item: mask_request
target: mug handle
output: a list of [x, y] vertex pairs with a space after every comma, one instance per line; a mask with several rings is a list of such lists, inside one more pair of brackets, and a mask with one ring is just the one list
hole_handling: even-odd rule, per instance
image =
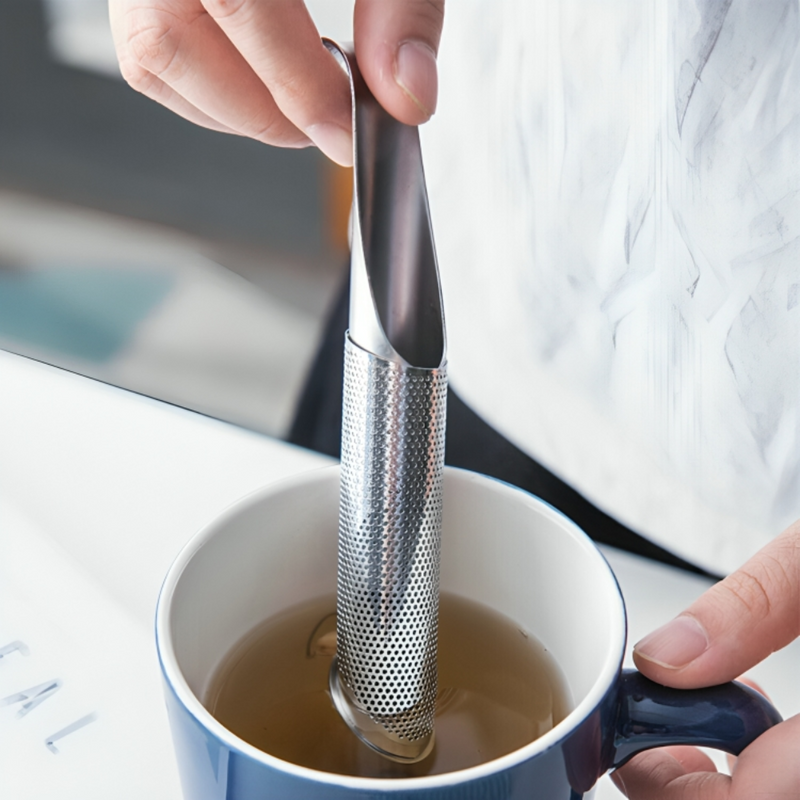
[[736, 682], [694, 690], [682, 690], [665, 687], [650, 680], [636, 670], [622, 670], [618, 699], [618, 713], [613, 744], [612, 768], [620, 767], [641, 751], [662, 746], [680, 744], [711, 747], [736, 756], [765, 731], [782, 721], [782, 717], [764, 696], [744, 684]]

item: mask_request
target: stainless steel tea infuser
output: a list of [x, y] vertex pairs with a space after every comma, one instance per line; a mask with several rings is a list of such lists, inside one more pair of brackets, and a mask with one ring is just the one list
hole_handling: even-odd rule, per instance
[[441, 290], [433, 242], [418, 130], [394, 120], [375, 100], [361, 76], [354, 56], [333, 43], [325, 42], [350, 74], [354, 130], [354, 194], [352, 224], [350, 320], [346, 337], [342, 437], [337, 610], [337, 653], [331, 669], [330, 686], [336, 708], [355, 734], [376, 751], [397, 761], [418, 762], [431, 751], [437, 684], [437, 634], [446, 394], [446, 345]]

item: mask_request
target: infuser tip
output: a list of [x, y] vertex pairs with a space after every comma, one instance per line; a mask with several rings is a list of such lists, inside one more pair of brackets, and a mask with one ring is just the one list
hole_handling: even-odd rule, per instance
[[374, 721], [366, 711], [362, 709], [344, 684], [339, 679], [337, 658], [334, 657], [329, 675], [329, 687], [334, 706], [350, 729], [363, 743], [386, 758], [402, 763], [415, 763], [425, 759], [432, 752], [435, 742], [435, 734], [433, 728], [427, 735], [415, 740], [402, 740], [387, 734], [386, 728], [380, 723]]

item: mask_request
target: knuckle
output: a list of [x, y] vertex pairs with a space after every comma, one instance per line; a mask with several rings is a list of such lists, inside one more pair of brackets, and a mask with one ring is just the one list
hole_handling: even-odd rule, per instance
[[753, 560], [723, 582], [722, 586], [729, 582], [729, 587], [751, 613], [767, 616], [772, 612], [774, 606], [781, 606], [798, 592], [797, 571], [789, 548], [792, 543], [788, 541], [771, 552], [762, 552], [757, 559]]
[[309, 93], [309, 88], [304, 76], [300, 75], [290, 68], [282, 68], [278, 65], [270, 79], [270, 87], [271, 93], [275, 96], [280, 96], [283, 102], [297, 102], [301, 103], [308, 101]]
[[132, 10], [128, 15], [126, 22], [128, 48], [134, 68], [139, 68], [158, 76], [164, 74], [174, 61], [180, 47], [180, 25], [174, 16], [160, 9], [146, 7]]
[[147, 94], [151, 87], [154, 79], [153, 75], [133, 60], [128, 58], [120, 58], [119, 63], [120, 72], [124, 81], [134, 90], [143, 94]]
[[738, 570], [733, 573], [711, 590], [710, 597], [715, 615], [720, 619], [728, 620], [727, 624], [736, 624], [735, 619], [741, 619], [748, 629], [763, 623], [780, 632], [779, 638], [782, 642], [786, 636], [793, 638], [800, 635], [800, 528], [794, 531], [791, 527]]
[[418, 0], [415, 15], [427, 27], [437, 32], [436, 38], [438, 41], [438, 32], [440, 32], [444, 18], [444, 0]]
[[211, 17], [218, 20], [226, 19], [238, 15], [248, 4], [248, 0], [202, 0], [204, 8]]
[[730, 600], [750, 616], [757, 617], [763, 617], [768, 616], [772, 608], [771, 593], [772, 589], [765, 574], [759, 569], [746, 566], [731, 575], [720, 585], [720, 591], [725, 593]]
[[285, 138], [285, 126], [281, 117], [276, 114], [265, 121], [262, 119], [253, 121], [244, 127], [248, 136], [268, 144], [282, 144]]
[[786, 535], [779, 537], [777, 550], [774, 557], [775, 571], [780, 576], [782, 589], [788, 598], [793, 598], [793, 602], [790, 601], [791, 624], [796, 636], [800, 636], [800, 521], [790, 528]]
[[675, 777], [675, 763], [662, 750], [651, 750], [638, 754], [626, 765], [617, 771], [626, 787], [633, 789], [645, 785], [662, 789]]
[[442, 22], [444, 17], [444, 10], [445, 4], [444, 0], [425, 0], [425, 5], [427, 8], [431, 19], [438, 22]]

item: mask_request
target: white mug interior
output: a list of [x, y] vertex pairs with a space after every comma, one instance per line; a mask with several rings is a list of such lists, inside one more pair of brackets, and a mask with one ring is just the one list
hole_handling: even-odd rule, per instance
[[[445, 469], [441, 589], [482, 602], [509, 617], [540, 640], [559, 664], [571, 693], [573, 711], [552, 730], [521, 750], [497, 760], [496, 769], [552, 746], [598, 705], [617, 675], [625, 646], [625, 610], [616, 581], [604, 558], [580, 529], [548, 504], [506, 484], [468, 471]], [[329, 466], [258, 491], [235, 504], [191, 540], [173, 564], [163, 586], [157, 616], [157, 639], [164, 672], [179, 698], [206, 727], [224, 741], [255, 758], [300, 773], [313, 772], [262, 753], [223, 728], [201, 705], [208, 683], [226, 653], [258, 623], [296, 604], [336, 592], [339, 471]], [[351, 779], [344, 782], [384, 783], [378, 779]], [[412, 780], [434, 784], [442, 776]], [[463, 771], [485, 772], [489, 764]], [[331, 781], [343, 782], [342, 776], [330, 776]]]

